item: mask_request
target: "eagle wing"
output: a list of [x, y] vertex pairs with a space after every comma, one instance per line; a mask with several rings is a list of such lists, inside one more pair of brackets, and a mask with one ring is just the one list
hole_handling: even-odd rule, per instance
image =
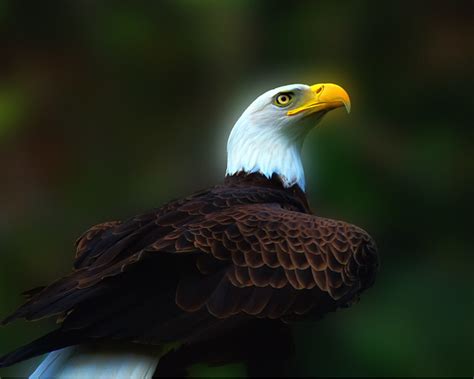
[[186, 199], [125, 221], [102, 224], [91, 229], [79, 239], [74, 271], [44, 288], [30, 292], [30, 298], [2, 323], [21, 318], [32, 320], [56, 315], [61, 325], [58, 329], [0, 358], [0, 366], [5, 365], [66, 346], [104, 339], [108, 341], [117, 340], [159, 345], [176, 341], [192, 343], [219, 336], [258, 318], [289, 320], [301, 318], [318, 318], [326, 313], [354, 302], [360, 292], [372, 284], [378, 263], [374, 240], [362, 229], [344, 222], [320, 218], [304, 212], [295, 203], [268, 201], [268, 193], [262, 196], [265, 202], [254, 192], [246, 190], [241, 193], [212, 193]]

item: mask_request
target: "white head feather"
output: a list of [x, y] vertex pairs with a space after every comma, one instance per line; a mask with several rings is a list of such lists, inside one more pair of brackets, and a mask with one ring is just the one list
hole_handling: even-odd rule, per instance
[[[290, 187], [296, 184], [303, 190], [305, 189], [305, 179], [301, 156], [302, 145], [306, 135], [317, 122], [328, 111], [344, 104], [348, 108], [348, 96], [346, 101], [338, 97], [338, 106], [332, 101], [332, 107], [321, 107], [315, 111], [315, 96], [319, 100], [321, 90], [325, 85], [331, 88], [334, 87], [343, 91], [339, 86], [330, 84], [310, 86], [302, 84], [292, 84], [273, 89], [261, 95], [247, 108], [234, 125], [227, 143], [227, 168], [226, 175], [233, 175], [241, 172], [248, 173], [259, 173], [269, 178], [275, 173], [280, 177], [285, 187]], [[276, 106], [275, 97], [281, 93], [291, 93], [294, 97], [292, 103], [286, 107]], [[289, 116], [288, 111], [299, 107], [305, 110]], [[321, 86], [316, 93], [316, 86]]]

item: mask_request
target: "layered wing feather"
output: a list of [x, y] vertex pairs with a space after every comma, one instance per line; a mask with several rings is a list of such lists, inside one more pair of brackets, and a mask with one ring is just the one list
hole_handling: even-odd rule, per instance
[[63, 330], [81, 330], [84, 336], [94, 338], [116, 338], [157, 343], [196, 335], [198, 330], [208, 332], [237, 319], [253, 317], [290, 319], [304, 315], [318, 316], [352, 302], [360, 292], [372, 284], [377, 265], [376, 245], [365, 231], [347, 223], [317, 217], [305, 212], [305, 207], [286, 193], [257, 188], [216, 188], [167, 205], [157, 210], [124, 221], [101, 224], [90, 229], [78, 240], [74, 272], [40, 290], [4, 322], [18, 318], [35, 319], [59, 314]]
[[203, 277], [210, 271], [208, 267], [214, 260], [229, 262], [225, 275], [212, 295], [196, 303], [197, 299], [187, 296], [186, 290], [196, 284], [182, 285], [177, 292], [177, 303], [184, 309], [197, 309], [205, 304], [210, 313], [218, 317], [227, 317], [242, 312], [261, 317], [277, 318], [294, 314], [303, 314], [319, 304], [320, 311], [330, 304], [340, 306], [352, 300], [354, 296], [372, 284], [377, 264], [376, 244], [365, 231], [355, 226], [342, 222], [284, 209], [279, 204], [262, 204], [235, 207], [208, 215], [198, 222], [193, 222], [178, 228], [164, 238], [144, 250], [148, 253], [167, 251], [181, 253], [190, 253], [196, 250], [207, 254], [197, 259], [196, 264]]

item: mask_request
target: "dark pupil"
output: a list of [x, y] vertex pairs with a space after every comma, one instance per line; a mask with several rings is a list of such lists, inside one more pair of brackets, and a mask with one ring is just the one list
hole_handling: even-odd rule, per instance
[[286, 95], [285, 97], [284, 95], [280, 97], [280, 102], [284, 103], [287, 102], [288, 99]]

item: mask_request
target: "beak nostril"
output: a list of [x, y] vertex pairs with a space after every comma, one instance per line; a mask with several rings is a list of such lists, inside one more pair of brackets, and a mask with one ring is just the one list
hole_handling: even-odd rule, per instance
[[322, 91], [323, 90], [323, 86], [321, 86], [316, 90], [316, 94], [320, 94]]

